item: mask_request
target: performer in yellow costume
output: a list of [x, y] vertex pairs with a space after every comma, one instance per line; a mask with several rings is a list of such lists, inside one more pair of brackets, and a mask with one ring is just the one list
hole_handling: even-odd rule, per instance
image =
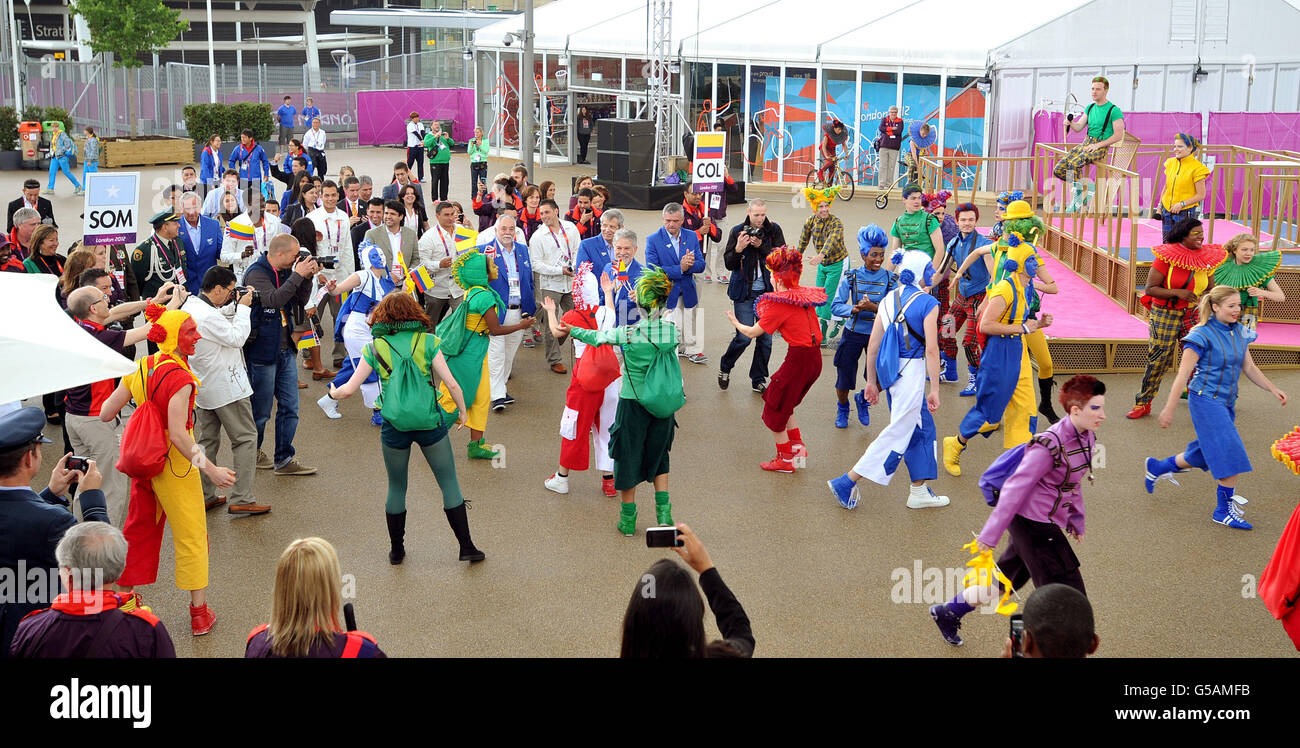
[[[112, 420], [130, 398], [141, 406], [151, 401], [158, 410], [169, 442], [166, 460], [160, 473], [150, 479], [131, 478], [129, 512], [123, 532], [128, 544], [126, 565], [116, 584], [126, 599], [123, 609], [139, 607], [140, 599], [133, 587], [155, 583], [165, 520], [171, 523], [175, 555], [176, 587], [190, 592], [192, 633], [196, 636], [210, 633], [216, 618], [206, 603], [206, 588], [209, 582], [208, 543], [200, 471], [205, 472], [219, 488], [234, 485], [235, 472], [204, 460], [193, 439], [193, 406], [198, 383], [187, 363], [200, 336], [189, 313], [150, 304], [145, 315], [153, 323], [147, 339], [158, 345], [158, 353], [142, 360], [136, 372], [125, 377], [101, 410], [101, 419]], [[185, 294], [178, 287], [173, 301]]]
[[1008, 275], [989, 289], [979, 324], [980, 332], [988, 336], [977, 377], [976, 403], [962, 420], [958, 435], [944, 438], [944, 466], [951, 475], [960, 476], [960, 456], [970, 438], [977, 434], [988, 435], [1002, 424], [1004, 432], [1004, 447], [1008, 449], [1028, 442], [1032, 436], [1030, 421], [1035, 405], [1026, 337], [1036, 330], [1051, 325], [1052, 315], [1043, 314], [1040, 320], [1031, 318], [1026, 289], [1037, 271], [1039, 263], [1035, 247], [1015, 234], [1008, 234], [1004, 265]]

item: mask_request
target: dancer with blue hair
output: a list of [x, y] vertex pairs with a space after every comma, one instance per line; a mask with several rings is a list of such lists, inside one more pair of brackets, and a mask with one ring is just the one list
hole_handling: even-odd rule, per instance
[[[836, 428], [847, 428], [849, 412], [848, 393], [857, 388], [858, 365], [863, 353], [868, 347], [879, 304], [884, 295], [897, 285], [897, 280], [892, 273], [882, 268], [889, 235], [875, 223], [859, 229], [857, 236], [860, 253], [865, 264], [861, 267], [848, 271], [840, 282], [831, 306], [834, 316], [846, 320], [846, 328], [833, 360], [837, 373], [835, 386], [838, 400], [835, 424]], [[861, 391], [854, 396], [859, 421], [864, 427], [870, 424], [869, 406]]]
[[[384, 297], [393, 292], [404, 279], [396, 266], [392, 271], [387, 267], [382, 251], [371, 242], [363, 242], [357, 251], [365, 266], [341, 282], [329, 281], [329, 293], [348, 294], [337, 315], [334, 332], [335, 339], [344, 341], [348, 355], [332, 383], [336, 387], [343, 387], [351, 378], [362, 358], [363, 349], [373, 340], [369, 315]], [[380, 379], [374, 371], [359, 385], [365, 406], [372, 409], [371, 425], [382, 426], [383, 420], [375, 403], [380, 393]], [[327, 394], [316, 402], [330, 419], [342, 418], [336, 401]]]
[[[896, 253], [891, 263], [899, 269], [898, 288], [884, 297], [879, 304], [867, 352], [867, 383], [863, 395], [868, 402], [875, 405], [883, 388], [888, 394], [891, 419], [850, 471], [827, 482], [838, 503], [845, 509], [855, 509], [860, 498], [857, 481], [864, 478], [887, 487], [901, 462], [905, 462], [912, 482], [906, 506], [916, 509], [947, 506], [949, 497], [935, 495], [926, 482], [937, 478], [936, 431], [932, 414], [940, 407], [939, 372], [938, 301], [921, 289], [932, 282], [934, 271], [929, 255], [918, 250]], [[930, 384], [928, 396], [925, 391], [927, 378]]]

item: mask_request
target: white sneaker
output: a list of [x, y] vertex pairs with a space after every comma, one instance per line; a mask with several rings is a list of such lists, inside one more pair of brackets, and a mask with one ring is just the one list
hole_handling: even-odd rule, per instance
[[918, 487], [911, 487], [907, 503], [907, 507], [912, 509], [935, 508], [950, 505], [949, 497], [936, 495], [928, 486], [922, 486]]
[[338, 409], [337, 402], [327, 394], [316, 401], [318, 405], [330, 419], [340, 419], [342, 416]]
[[569, 494], [569, 489], [567, 476], [561, 476], [557, 472], [547, 479], [544, 483], [545, 488], [559, 494]]

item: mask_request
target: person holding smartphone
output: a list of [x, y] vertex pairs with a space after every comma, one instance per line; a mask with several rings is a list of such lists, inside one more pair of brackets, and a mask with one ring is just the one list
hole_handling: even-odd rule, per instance
[[1014, 614], [1011, 618], [1011, 634], [1005, 643], [1002, 658], [1084, 658], [1097, 652], [1100, 642], [1095, 630], [1093, 611], [1087, 596], [1064, 584], [1049, 584], [1042, 587], [1037, 587], [1025, 603], [1023, 614]]
[[[1086, 595], [1078, 557], [1070, 547], [1066, 535], [1081, 543], [1085, 533], [1085, 510], [1081, 485], [1085, 476], [1092, 483], [1092, 462], [1097, 430], [1105, 419], [1105, 384], [1092, 376], [1080, 375], [1069, 380], [1060, 390], [1059, 401], [1068, 414], [1024, 446], [1020, 463], [1002, 485], [994, 508], [976, 540], [980, 552], [994, 549], [1004, 533], [1009, 533], [1011, 541], [996, 563], [1016, 591], [1032, 580], [1036, 589], [1057, 582]], [[967, 587], [949, 602], [932, 606], [929, 612], [947, 643], [957, 646], [964, 644], [959, 631], [962, 617], [1001, 595], [999, 584]]]
[[[672, 548], [699, 576], [698, 587], [680, 563], [666, 558], [657, 562], [640, 576], [624, 616], [620, 649], [620, 658], [748, 658], [753, 656], [755, 641], [749, 620], [742, 606], [720, 576], [706, 548], [689, 526], [679, 522], [675, 527], [681, 544]], [[722, 639], [706, 643], [703, 624], [704, 610], [700, 596], [701, 590], [707, 599]]]

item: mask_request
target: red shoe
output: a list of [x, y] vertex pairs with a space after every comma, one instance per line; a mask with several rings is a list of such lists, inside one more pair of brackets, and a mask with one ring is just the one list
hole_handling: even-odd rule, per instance
[[761, 463], [760, 466], [763, 470], [782, 473], [795, 473], [795, 467], [790, 460], [779, 454], [774, 459], [768, 462]]
[[618, 492], [615, 487], [613, 478], [602, 478], [601, 484], [603, 493], [608, 497], [614, 497], [618, 495]]
[[1151, 411], [1151, 406], [1149, 403], [1144, 405], [1135, 405], [1132, 410], [1127, 413], [1126, 417], [1129, 419], [1139, 419], [1150, 415]]
[[210, 633], [215, 625], [216, 617], [207, 604], [200, 607], [195, 607], [191, 605], [189, 609], [191, 617], [192, 634], [195, 636], [201, 636]]

